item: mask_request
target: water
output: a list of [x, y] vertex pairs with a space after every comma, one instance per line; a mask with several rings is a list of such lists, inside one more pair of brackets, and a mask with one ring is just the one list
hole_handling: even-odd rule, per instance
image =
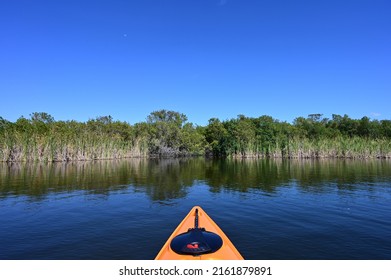
[[0, 259], [153, 259], [176, 226], [194, 205], [200, 205], [222, 228], [246, 259], [391, 259], [391, 162], [379, 160], [369, 161], [329, 160], [317, 161], [231, 160], [178, 159], [162, 160], [131, 159], [133, 160], [46, 164], [10, 164], [0, 163]]

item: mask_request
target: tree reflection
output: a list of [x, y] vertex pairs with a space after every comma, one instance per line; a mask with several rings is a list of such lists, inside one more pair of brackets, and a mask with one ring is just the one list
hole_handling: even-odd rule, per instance
[[30, 196], [36, 199], [44, 199], [49, 193], [82, 191], [89, 194], [110, 195], [111, 192], [124, 189], [147, 194], [154, 201], [163, 201], [184, 198], [193, 186], [202, 184], [208, 186], [211, 192], [220, 192], [224, 190], [243, 192], [254, 190], [270, 193], [277, 192], [279, 187], [294, 185], [307, 192], [325, 192], [330, 185], [339, 190], [354, 190], [358, 184], [365, 183], [370, 185], [376, 182], [389, 181], [391, 177], [391, 166], [389, 160], [310, 160], [234, 159], [227, 160], [217, 159], [189, 158], [177, 158], [173, 159], [138, 159], [58, 163], [36, 163], [32, 164], [20, 163], [0, 163], [0, 199], [9, 196]]

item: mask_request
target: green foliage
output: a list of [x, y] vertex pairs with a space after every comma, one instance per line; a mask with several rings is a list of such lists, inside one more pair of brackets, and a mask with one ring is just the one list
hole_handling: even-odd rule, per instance
[[178, 128], [182, 127], [182, 125], [186, 123], [187, 119], [186, 115], [173, 111], [161, 110], [159, 111], [155, 111], [150, 114], [147, 118], [147, 122], [151, 124], [156, 123], [161, 123], [172, 124], [178, 126]]
[[237, 157], [267, 157], [300, 158], [334, 157], [353, 158], [391, 157], [390, 149], [391, 139], [391, 121], [387, 120], [379, 121], [365, 117], [360, 120], [354, 120], [347, 116], [333, 115], [331, 120], [323, 118], [321, 114], [311, 114], [307, 118], [301, 117], [296, 118], [292, 124], [281, 122], [265, 115], [257, 118], [248, 118], [242, 115], [237, 118], [222, 122], [217, 119], [211, 119], [205, 130], [205, 137], [213, 155]]
[[29, 119], [22, 116], [14, 123], [0, 117], [0, 161], [61, 161], [106, 159], [132, 157], [173, 157], [188, 156], [243, 157], [320, 158], [328, 157], [339, 158], [391, 158], [391, 120], [372, 120], [366, 117], [356, 120], [347, 116], [333, 115], [331, 119], [323, 118], [322, 114], [311, 114], [307, 118], [301, 117], [296, 118], [293, 123], [282, 122], [265, 115], [255, 118], [239, 115], [233, 119], [222, 121], [216, 118], [211, 118], [207, 126], [196, 126], [188, 122], [186, 115], [173, 111], [161, 110], [152, 112], [144, 122], [133, 124], [114, 120], [111, 116], [99, 116], [86, 122], [68, 121], [55, 121], [53, 117], [46, 113], [32, 113]]
[[204, 135], [196, 128], [191, 123], [187, 123], [187, 117], [183, 114], [173, 111], [161, 110], [152, 112], [147, 118], [147, 122], [142, 124], [136, 125], [137, 129], [135, 130], [141, 129], [141, 134], [147, 137], [149, 155], [155, 157], [170, 157], [196, 155], [202, 155], [205, 151], [205, 146]]
[[42, 112], [35, 112], [31, 114], [30, 115], [32, 124], [33, 123], [42, 123], [49, 124], [54, 122], [54, 119], [50, 114]]
[[208, 144], [207, 149], [208, 154], [216, 156], [225, 156], [227, 152], [227, 148], [226, 145], [228, 133], [222, 122], [216, 118], [213, 118], [209, 120], [209, 123], [205, 130], [205, 137]]

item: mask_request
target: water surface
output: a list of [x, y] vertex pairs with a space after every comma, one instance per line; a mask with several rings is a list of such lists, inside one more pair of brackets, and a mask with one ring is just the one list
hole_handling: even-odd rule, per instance
[[43, 164], [12, 164], [0, 163], [0, 259], [153, 259], [172, 231], [194, 205], [200, 205], [219, 224], [246, 259], [391, 259], [391, 163], [385, 160], [362, 161], [344, 160], [229, 160], [175, 159], [157, 160], [134, 159], [130, 160]]

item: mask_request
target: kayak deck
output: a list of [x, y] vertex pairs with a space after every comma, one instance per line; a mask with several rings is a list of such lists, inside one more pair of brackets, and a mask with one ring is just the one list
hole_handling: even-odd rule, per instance
[[[191, 210], [174, 231], [168, 239], [154, 260], [243, 260], [243, 258], [236, 248], [224, 233], [219, 227], [206, 213], [202, 208], [198, 206], [194, 206]], [[196, 217], [199, 226], [209, 232], [212, 232], [220, 236], [223, 242], [221, 248], [215, 252], [202, 254], [198, 255], [180, 254], [176, 253], [170, 246], [172, 240], [179, 235], [188, 232], [188, 230], [194, 227], [194, 221]]]

